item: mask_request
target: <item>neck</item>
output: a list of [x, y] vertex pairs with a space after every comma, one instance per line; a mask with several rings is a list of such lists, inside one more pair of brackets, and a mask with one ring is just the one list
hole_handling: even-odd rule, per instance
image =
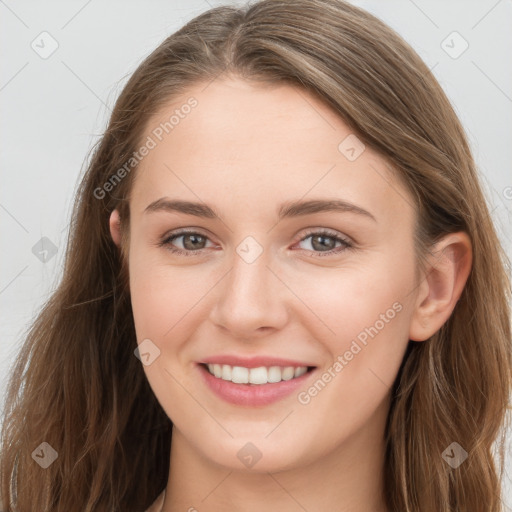
[[222, 510], [236, 510], [240, 512], [255, 512], [263, 509], [267, 512], [296, 512], [300, 510], [335, 510], [341, 512], [387, 512], [383, 499], [384, 429], [389, 405], [385, 402], [375, 416], [341, 444], [319, 457], [311, 464], [284, 471], [270, 472], [254, 472], [221, 466], [203, 456], [178, 429], [173, 428], [169, 478], [162, 512], [206, 512]]

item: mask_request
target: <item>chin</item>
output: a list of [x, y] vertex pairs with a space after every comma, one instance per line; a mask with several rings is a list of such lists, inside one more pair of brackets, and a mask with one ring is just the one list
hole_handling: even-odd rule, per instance
[[251, 440], [246, 437], [242, 440], [238, 438], [226, 440], [226, 442], [204, 447], [203, 454], [214, 463], [224, 467], [229, 470], [251, 473], [273, 473], [293, 469], [307, 463], [302, 459], [301, 453], [304, 449], [304, 441], [297, 438], [296, 443], [284, 445], [280, 442], [272, 441], [262, 436]]

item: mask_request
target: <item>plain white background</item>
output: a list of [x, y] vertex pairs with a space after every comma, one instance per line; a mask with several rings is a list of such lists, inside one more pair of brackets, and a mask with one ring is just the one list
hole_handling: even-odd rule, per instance
[[[159, 0], [151, 1], [49, 0], [45, 2], [0, 0], [0, 42], [2, 69], [0, 80], [2, 186], [0, 190], [0, 215], [2, 243], [0, 274], [0, 398], [4, 395], [8, 372], [14, 361], [25, 330], [36, 313], [58, 283], [62, 266], [72, 199], [89, 150], [101, 135], [116, 98], [129, 76], [145, 56], [186, 21], [213, 6], [234, 2]], [[512, 214], [512, 58], [512, 0], [379, 0], [353, 1], [386, 21], [410, 43], [433, 71], [452, 102], [466, 130], [480, 170], [494, 220], [507, 253], [512, 256], [511, 228]], [[41, 261], [40, 241], [44, 236], [44, 249], [49, 249], [46, 262]], [[505, 496], [507, 510], [512, 509], [512, 492]]]

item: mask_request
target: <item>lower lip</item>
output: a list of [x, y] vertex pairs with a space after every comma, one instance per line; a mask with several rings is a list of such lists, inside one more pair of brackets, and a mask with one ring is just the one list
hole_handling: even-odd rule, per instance
[[237, 405], [254, 406], [267, 405], [278, 401], [288, 396], [302, 386], [315, 370], [309, 371], [299, 377], [274, 383], [260, 384], [238, 384], [218, 378], [212, 375], [205, 366], [199, 363], [198, 367], [207, 386], [219, 397], [229, 403]]

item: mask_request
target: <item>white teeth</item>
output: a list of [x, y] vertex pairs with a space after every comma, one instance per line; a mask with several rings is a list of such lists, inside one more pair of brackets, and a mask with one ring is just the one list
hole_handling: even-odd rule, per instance
[[222, 368], [222, 374], [221, 378], [224, 380], [231, 380], [232, 376], [232, 367], [228, 365], [223, 365]]
[[283, 380], [288, 380], [302, 376], [307, 372], [307, 366], [295, 367], [291, 366], [285, 367], [274, 366], [268, 367], [248, 368], [236, 366], [213, 364], [208, 364], [207, 366], [210, 373], [216, 377], [228, 381], [239, 384], [258, 384], [277, 383]]
[[277, 366], [273, 366], [269, 368], [268, 373], [268, 382], [271, 383], [276, 383], [281, 381], [281, 368]]
[[214, 364], [213, 366], [214, 372], [215, 377], [220, 378], [221, 378], [222, 374], [222, 366], [218, 364]]
[[247, 368], [234, 366], [232, 369], [231, 382], [236, 383], [247, 384], [249, 381], [249, 369]]
[[283, 371], [282, 369], [282, 379], [285, 380], [289, 380], [293, 378], [294, 376], [294, 371], [295, 371], [294, 367], [285, 367]]
[[254, 384], [265, 384], [269, 381], [267, 381], [268, 373], [266, 368], [264, 367], [259, 367], [257, 368], [251, 368], [249, 371], [249, 383]]
[[306, 373], [307, 371], [307, 367], [296, 367], [294, 373], [294, 377], [298, 377]]

